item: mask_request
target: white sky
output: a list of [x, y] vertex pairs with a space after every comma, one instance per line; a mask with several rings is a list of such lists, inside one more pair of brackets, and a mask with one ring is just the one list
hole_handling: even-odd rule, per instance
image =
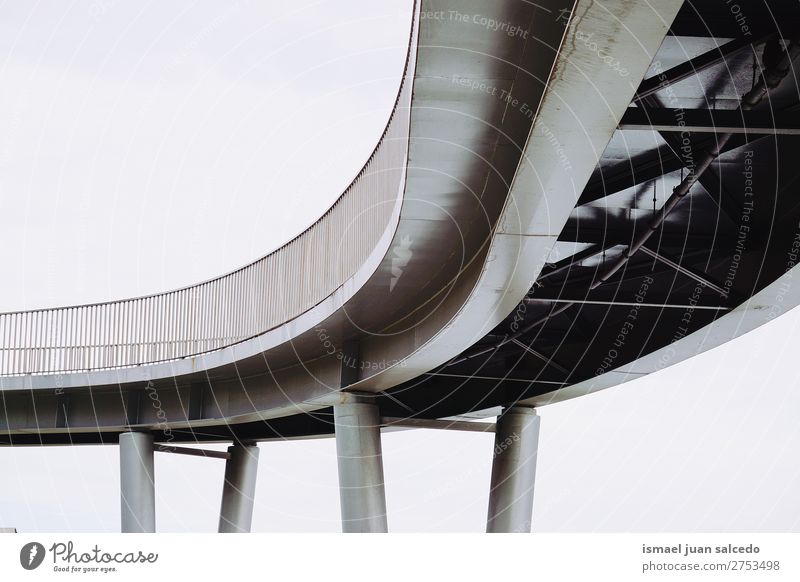
[[104, 0], [31, 2], [15, 0], [0, 5], [0, 199], [0, 262], [16, 283], [0, 288], [1, 310], [96, 301], [160, 291], [215, 276], [258, 258], [305, 229], [335, 200], [365, 162], [386, 124], [404, 61], [410, 14], [405, 2], [216, 2]]
[[[0, 310], [103, 300], [162, 290], [213, 276], [265, 254], [317, 218], [358, 171], [385, 125], [401, 70], [409, 17], [409, 1], [356, 2], [137, 2], [122, 0], [13, 2], [0, 4], [0, 258], [7, 284], [0, 286]], [[535, 531], [798, 531], [800, 515], [800, 399], [794, 347], [800, 342], [800, 313], [793, 312], [742, 338], [654, 375], [605, 392], [543, 409], [534, 521]], [[492, 444], [491, 435], [453, 432], [413, 431], [383, 435], [391, 531], [482, 531], [485, 518]], [[116, 531], [119, 527], [117, 447], [0, 448], [0, 525], [27, 531]], [[262, 444], [254, 531], [339, 531], [339, 513], [334, 441], [328, 440]], [[158, 531], [212, 531], [216, 530], [224, 461], [159, 454], [156, 467]]]

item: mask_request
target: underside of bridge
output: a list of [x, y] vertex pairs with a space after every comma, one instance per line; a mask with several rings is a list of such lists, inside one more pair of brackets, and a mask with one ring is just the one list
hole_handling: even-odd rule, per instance
[[[800, 166], [793, 162], [800, 150], [800, 89], [790, 60], [795, 56], [792, 39], [800, 36], [800, 5], [793, 2], [747, 2], [734, 14], [724, 2], [693, 0], [683, 5], [647, 74], [583, 191], [542, 271], [526, 297], [509, 317], [472, 347], [440, 367], [376, 396], [385, 417], [434, 419], [494, 415], [501, 406], [557, 400], [560, 389], [596, 378], [653, 353], [661, 353], [664, 366], [678, 359], [667, 350], [672, 343], [701, 330], [743, 304], [794, 266], [800, 246], [800, 204], [796, 195]], [[334, 425], [331, 407], [267, 420], [172, 431], [172, 438], [187, 441], [231, 439], [262, 440], [332, 434]], [[118, 431], [49, 434], [48, 443], [115, 442]], [[185, 409], [207, 405], [214, 397], [205, 386], [187, 390]], [[36, 444], [42, 437], [34, 433], [9, 435], [14, 444]], [[24, 394], [6, 394], [7, 399], [31, 397]], [[569, 151], [564, 153], [563, 164], [570, 165]], [[759, 91], [763, 79], [767, 79], [767, 90]]]
[[[577, 200], [555, 243], [540, 246], [549, 252], [543, 268], [533, 271], [513, 302], [530, 289], [509, 315], [488, 314], [478, 341], [457, 338], [457, 317], [496, 256], [497, 238], [515, 239], [510, 261], [525, 265], [522, 239], [554, 239], [556, 234], [506, 230], [505, 214], [524, 164], [524, 149], [538, 129], [562, 175], [576, 172], [587, 156], [562, 145], [570, 136], [550, 132], [533, 113], [563, 74], [555, 61], [577, 50], [604, 73], [613, 70], [621, 86], [632, 83], [624, 60], [610, 59], [589, 31], [564, 32], [578, 9], [548, 10], [550, 21], [526, 3], [511, 4], [499, 14], [539, 27], [541, 48], [505, 38], [490, 59], [464, 51], [453, 57], [437, 42], [460, 30], [423, 8], [416, 82], [411, 106], [406, 197], [392, 242], [371, 278], [319, 327], [306, 328], [278, 344], [199, 370], [190, 357], [170, 362], [184, 371], [150, 381], [135, 365], [106, 374], [99, 385], [77, 380], [63, 388], [60, 375], [44, 378], [57, 390], [25, 389], [35, 375], [17, 374], [0, 393], [6, 418], [0, 417], [4, 445], [125, 443], [130, 466], [156, 443], [230, 441], [246, 445], [228, 451], [230, 482], [253, 487], [257, 454], [252, 442], [337, 435], [345, 531], [385, 531], [381, 464], [348, 463], [354, 454], [380, 459], [379, 426], [467, 426], [459, 420], [500, 416], [497, 425], [484, 425], [500, 438], [517, 430], [527, 435], [511, 470], [495, 459], [492, 480], [525, 488], [524, 498], [531, 502], [538, 420], [531, 408], [598, 390], [659, 369], [740, 334], [800, 302], [789, 281], [800, 254], [800, 203], [795, 193], [800, 180], [800, 86], [792, 63], [800, 53], [800, 6], [797, 2], [686, 0], [641, 82], [630, 86], [633, 97], [610, 138], [591, 160], [600, 159], [576, 192], [550, 193], [552, 207]], [[153, 529], [152, 499], [137, 500], [136, 493], [153, 481], [151, 463], [123, 484], [123, 503], [133, 503], [130, 528]], [[234, 494], [223, 499], [221, 531], [247, 531], [252, 507]], [[489, 531], [529, 529], [530, 508], [523, 507], [511, 518], [490, 506]], [[374, 371], [376, 353], [399, 355], [422, 373]], [[438, 340], [459, 354], [438, 365], [425, 367], [434, 356], [415, 357]], [[410, 261], [411, 239], [433, 251]], [[511, 489], [493, 486], [492, 503], [501, 505]], [[456, 65], [465, 74], [444, 78], [447, 67]], [[504, 99], [503, 94], [522, 96], [525, 108]], [[302, 376], [291, 391], [289, 377], [300, 369]], [[351, 488], [375, 492], [349, 498]], [[501, 91], [500, 99], [485, 100], [485, 92]], [[504, 295], [509, 290], [491, 286], [488, 294]], [[173, 424], [156, 415], [167, 408]], [[449, 328], [450, 338], [436, 335]]]
[[[800, 248], [800, 204], [797, 193], [800, 166], [793, 162], [800, 151], [800, 84], [783, 50], [800, 34], [800, 6], [795, 2], [749, 2], [731, 12], [727, 4], [710, 0], [685, 2], [650, 69], [574, 209], [545, 268], [515, 312], [470, 350], [421, 378], [393, 390], [384, 404], [397, 416], [408, 410], [435, 419], [527, 400], [540, 405], [558, 397], [559, 388], [585, 382], [661, 349], [664, 366], [676, 359], [668, 346], [731, 312], [795, 266]], [[752, 108], [741, 106], [748, 95], [758, 93], [760, 78], [773, 77], [772, 86]], [[675, 190], [695, 178], [685, 195], [675, 200]], [[669, 212], [662, 212], [669, 197], [674, 204]], [[441, 396], [433, 403], [431, 392]]]

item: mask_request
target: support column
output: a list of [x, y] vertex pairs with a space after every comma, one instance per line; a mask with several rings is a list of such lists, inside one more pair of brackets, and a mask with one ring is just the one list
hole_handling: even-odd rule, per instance
[[229, 458], [226, 462], [224, 482], [219, 521], [219, 533], [249, 533], [251, 529], [259, 453], [259, 448], [255, 445], [236, 445], [228, 447]]
[[388, 532], [382, 459], [379, 409], [372, 397], [343, 393], [340, 402], [334, 405], [334, 414], [339, 480], [342, 523], [342, 531], [346, 533], [370, 532], [383, 533]]
[[120, 460], [121, 522], [121, 532], [126, 533], [155, 533], [155, 499], [154, 476], [154, 443], [152, 434], [144, 432], [126, 432], [120, 434], [119, 440]]
[[487, 533], [515, 533], [530, 532], [533, 506], [533, 499], [540, 419], [533, 408], [514, 406], [504, 410], [496, 423], [495, 445], [493, 458], [487, 524]]

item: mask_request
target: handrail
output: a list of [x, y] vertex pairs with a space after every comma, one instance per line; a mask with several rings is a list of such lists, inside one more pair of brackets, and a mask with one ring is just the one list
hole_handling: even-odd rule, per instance
[[72, 306], [0, 313], [0, 376], [88, 371], [156, 363], [200, 355], [251, 339], [311, 309], [347, 281], [364, 264], [389, 225], [403, 177], [408, 140], [411, 93], [409, 66], [415, 49], [416, 17], [412, 17], [409, 45], [400, 86], [388, 121], [374, 150], [354, 180], [324, 214], [307, 229], [281, 247], [254, 262], [219, 277], [171, 291], [122, 300]]

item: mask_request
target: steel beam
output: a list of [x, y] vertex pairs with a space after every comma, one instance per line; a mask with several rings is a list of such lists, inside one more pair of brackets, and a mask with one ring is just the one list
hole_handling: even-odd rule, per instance
[[[720, 210], [720, 217], [726, 219], [730, 228], [737, 229], [740, 211], [737, 207], [735, 198], [724, 186], [720, 178], [713, 167], [709, 167], [699, 177], [698, 181]], [[682, 152], [684, 145], [683, 141], [684, 137], [693, 135], [682, 132], [678, 133], [660, 130], [659, 134], [669, 147], [674, 158], [684, 164], [686, 160]], [[647, 108], [660, 110], [664, 108], [662, 101], [655, 95], [640, 99], [640, 105]], [[680, 125], [676, 115], [676, 122]]]
[[751, 50], [752, 45], [762, 42], [770, 37], [762, 35], [758, 37], [748, 36], [735, 39], [719, 47], [706, 52], [654, 76], [644, 80], [641, 84], [634, 99], [636, 101], [646, 98], [675, 83], [697, 75], [706, 69], [721, 63], [727, 59], [747, 50]]
[[608, 247], [601, 244], [595, 243], [589, 247], [561, 260], [553, 265], [550, 269], [541, 273], [536, 282], [538, 283], [552, 276], [562, 272], [587, 259], [603, 252]]
[[639, 249], [644, 253], [661, 262], [675, 270], [700, 283], [724, 297], [728, 297], [728, 292], [722, 287], [708, 280], [707, 276], [696, 272], [683, 266], [664, 255], [662, 251], [657, 252], [645, 246]]
[[523, 533], [530, 532], [531, 526], [540, 419], [533, 408], [514, 406], [504, 410], [497, 420], [487, 522], [487, 533]]
[[198, 456], [207, 458], [230, 459], [230, 452], [226, 452], [185, 447], [170, 445], [165, 445], [161, 444], [156, 446], [155, 449], [158, 452], [187, 455], [190, 456]]
[[473, 432], [495, 432], [495, 424], [491, 423], [451, 420], [412, 418], [384, 417], [380, 420], [385, 427], [419, 428], [443, 430], [449, 430]]
[[795, 116], [759, 111], [744, 111], [737, 109], [724, 110], [700, 109], [683, 109], [648, 107], [630, 107], [623, 116], [618, 129], [675, 132], [702, 133], [728, 133], [778, 135], [800, 135], [800, 123]]
[[[580, 221], [576, 218], [571, 218], [566, 224], [559, 237], [559, 242], [576, 242], [583, 243], [604, 242], [610, 246], [615, 245], [624, 245], [646, 229], [645, 225], [617, 219], [611, 212], [598, 213], [598, 216], [592, 218], [591, 224], [584, 224], [589, 221]], [[685, 225], [668, 225], [671, 229], [661, 228], [659, 240], [661, 246], [671, 246], [679, 248], [683, 245], [694, 245], [699, 248], [713, 248], [709, 245], [715, 242], [714, 232], [710, 230], [702, 233], [695, 232], [689, 233], [678, 231], [679, 227], [685, 229]]]
[[258, 447], [254, 445], [235, 445], [227, 448], [229, 457], [226, 464], [219, 522], [219, 533], [250, 533], [253, 513], [259, 453]]
[[595, 305], [605, 305], [619, 307], [625, 307], [634, 306], [650, 308], [673, 309], [689, 309], [704, 310], [727, 311], [731, 309], [729, 307], [721, 306], [694, 305], [667, 303], [653, 303], [630, 301], [606, 300], [591, 300], [583, 298], [570, 299], [564, 298], [531, 297], [525, 301], [545, 303], [557, 303]]
[[152, 434], [144, 432], [126, 432], [119, 435], [121, 508], [121, 532], [126, 533], [155, 533], [154, 447]]
[[508, 375], [502, 376], [495, 376], [480, 374], [469, 374], [449, 373], [437, 372], [435, 373], [426, 373], [425, 376], [431, 377], [452, 378], [468, 380], [486, 380], [497, 383], [501, 382], [531, 384], [534, 383], [563, 386], [567, 383], [559, 381], [544, 380], [537, 378], [521, 378], [509, 377]]
[[[566, 282], [557, 288], [553, 287], [535, 291], [535, 296], [543, 300], [572, 298], [587, 299], [587, 286], [596, 280], [600, 266], [593, 268], [585, 268], [571, 276]], [[608, 280], [603, 284], [616, 287], [637, 278], [648, 276], [653, 277], [672, 276], [671, 290], [675, 282], [675, 270], [661, 262], [657, 265], [649, 260], [633, 265], [628, 265], [625, 270]], [[709, 247], [685, 253], [683, 258], [688, 261], [696, 259], [710, 262]], [[737, 300], [744, 300], [739, 295], [731, 290], [728, 297]], [[671, 294], [659, 301], [663, 303], [673, 303]], [[674, 294], [679, 304], [686, 298], [680, 294]], [[697, 242], [706, 242], [701, 238], [697, 237]], [[660, 242], [664, 242], [666, 237], [661, 237]], [[610, 299], [607, 297], [598, 297], [598, 299]], [[719, 256], [715, 261], [720, 261]], [[618, 296], [619, 290], [614, 296]]]
[[547, 365], [550, 366], [568, 376], [571, 373], [567, 369], [556, 362], [551, 358], [544, 355], [518, 339], [515, 338], [510, 341], [519, 347], [542, 361]]
[[380, 433], [381, 417], [373, 396], [342, 393], [340, 402], [333, 406], [338, 465], [342, 524], [342, 531], [346, 533], [388, 532]]
[[[602, 170], [587, 185], [580, 197], [578, 206], [590, 203], [626, 189], [657, 178], [685, 167], [684, 160], [675, 157], [672, 146], [665, 145], [635, 157], [629, 161], [619, 162]], [[721, 153], [725, 153], [764, 137], [763, 135], [746, 135], [738, 134], [721, 148]], [[701, 139], [692, 145], [692, 150], [698, 152], [712, 146], [713, 140]]]

